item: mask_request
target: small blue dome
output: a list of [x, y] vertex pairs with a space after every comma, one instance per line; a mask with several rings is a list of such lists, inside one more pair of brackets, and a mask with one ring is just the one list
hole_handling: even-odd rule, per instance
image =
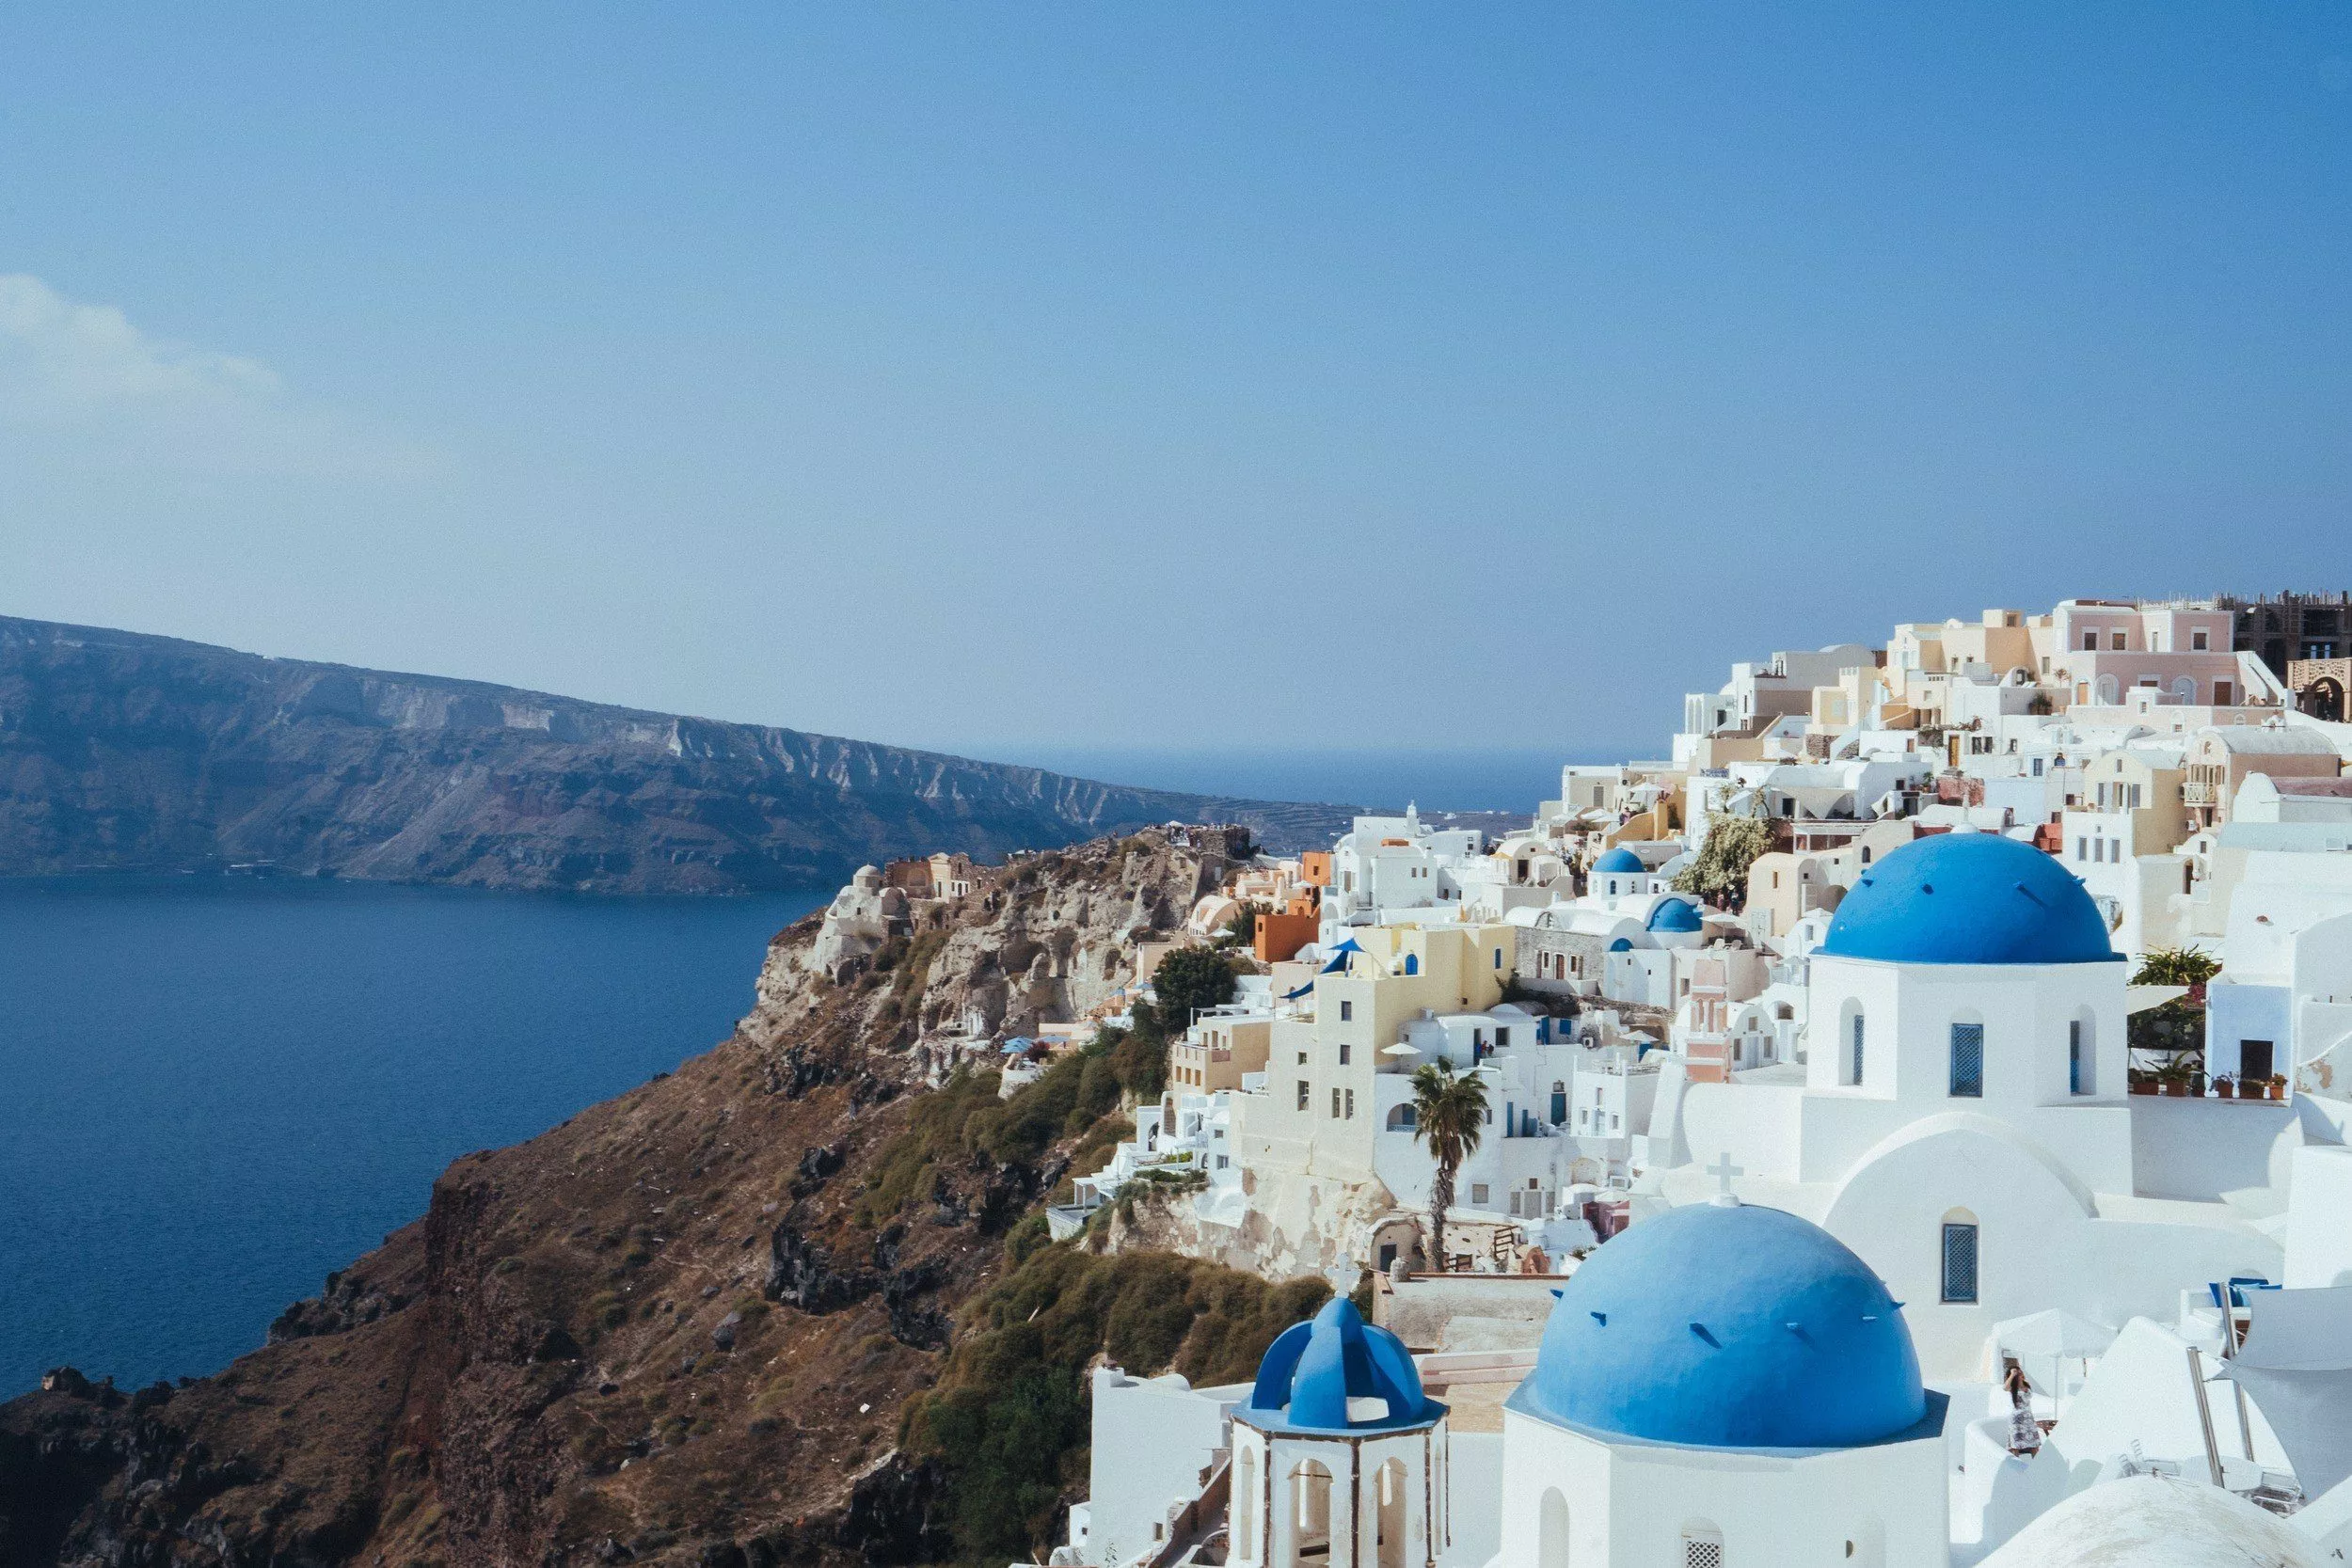
[[1651, 911], [1645, 924], [1648, 931], [1668, 933], [1697, 933], [1703, 931], [1703, 919], [1698, 909], [1689, 902], [1680, 898], [1667, 897], [1661, 899]]
[[[1339, 1433], [1393, 1430], [1432, 1423], [1447, 1412], [1443, 1404], [1427, 1399], [1409, 1353], [1392, 1332], [1367, 1323], [1347, 1297], [1334, 1297], [1311, 1321], [1295, 1324], [1276, 1338], [1262, 1360], [1248, 1405], [1237, 1414], [1262, 1430]], [[1351, 1419], [1350, 1400], [1376, 1399], [1385, 1402], [1385, 1414], [1369, 1412]]]
[[1596, 874], [1643, 874], [1646, 869], [1639, 857], [1626, 847], [1620, 846], [1610, 850], [1596, 863], [1593, 869]]
[[1930, 964], [2049, 964], [2115, 960], [2106, 927], [2089, 893], [2053, 857], [2029, 846], [1994, 833], [1949, 833], [1918, 839], [1893, 851], [1864, 874], [1843, 899], [1818, 951], [1829, 956]]
[[1601, 1434], [1717, 1449], [1823, 1449], [1868, 1445], [1907, 1432], [1924, 1420], [1930, 1407], [1910, 1334], [1883, 1284], [1863, 1261], [1829, 1233], [1794, 1214], [1762, 1206], [1709, 1204], [1681, 1207], [1637, 1223], [1593, 1252], [1562, 1291], [1548, 1323], [1535, 1369], [1511, 1399], [1524, 1414]]

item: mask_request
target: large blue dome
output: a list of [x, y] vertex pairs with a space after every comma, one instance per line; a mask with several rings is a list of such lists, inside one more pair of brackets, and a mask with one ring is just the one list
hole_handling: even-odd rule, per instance
[[1610, 850], [1596, 863], [1592, 870], [1598, 874], [1642, 874], [1645, 869], [1644, 863], [1632, 851], [1621, 846]]
[[2021, 842], [1985, 833], [1948, 833], [1918, 839], [1895, 850], [1863, 875], [1843, 899], [1818, 951], [1830, 956], [1931, 964], [2053, 964], [2115, 960], [2106, 924], [2089, 893], [2054, 857]]
[[[1367, 1323], [1347, 1297], [1334, 1297], [1309, 1322], [1297, 1323], [1278, 1336], [1263, 1357], [1248, 1404], [1237, 1414], [1262, 1430], [1337, 1433], [1391, 1431], [1433, 1422], [1447, 1412], [1443, 1404], [1427, 1399], [1409, 1352], [1392, 1332]], [[1350, 1401], [1379, 1401], [1379, 1408], [1363, 1403], [1351, 1412]]]
[[1645, 923], [1645, 928], [1654, 932], [1677, 933], [1697, 933], [1703, 930], [1703, 918], [1698, 909], [1687, 900], [1674, 897], [1663, 897], [1652, 909]]
[[1708, 1204], [1682, 1207], [1637, 1223], [1593, 1252], [1559, 1294], [1534, 1371], [1512, 1397], [1513, 1407], [1544, 1419], [1604, 1435], [1718, 1449], [1821, 1449], [1868, 1445], [1908, 1432], [1924, 1420], [1930, 1408], [1910, 1334], [1883, 1284], [1863, 1261], [1829, 1233], [1792, 1213], [1762, 1206]]

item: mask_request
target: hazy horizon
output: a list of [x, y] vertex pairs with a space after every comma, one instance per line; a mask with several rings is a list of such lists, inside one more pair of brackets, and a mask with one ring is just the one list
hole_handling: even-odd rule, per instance
[[10, 146], [0, 187], [0, 610], [334, 662], [438, 674], [1004, 760], [1061, 753], [1142, 756], [1655, 752], [1685, 691], [1720, 686], [1727, 662], [2058, 597], [2329, 588], [2352, 500], [2352, 311], [2338, 277], [2352, 220], [2352, 13], [2324, 7], [2042, 8], [1234, 12], [1184, 5], [721, 13], [413, 9], [370, 16], [235, 5], [194, 16], [46, 6], [20, 9], [0, 64]]

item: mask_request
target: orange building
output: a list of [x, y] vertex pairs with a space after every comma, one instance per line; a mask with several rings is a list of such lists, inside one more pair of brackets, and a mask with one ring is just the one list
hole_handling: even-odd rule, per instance
[[1306, 851], [1300, 856], [1301, 880], [1308, 885], [1319, 888], [1330, 887], [1332, 873], [1330, 851]]
[[1253, 951], [1260, 962], [1272, 963], [1288, 960], [1304, 945], [1315, 940], [1320, 919], [1311, 909], [1305, 912], [1259, 913], [1256, 918]]

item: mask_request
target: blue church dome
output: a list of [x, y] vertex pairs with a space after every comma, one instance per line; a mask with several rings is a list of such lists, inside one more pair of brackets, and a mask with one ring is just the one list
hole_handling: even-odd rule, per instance
[[[1261, 1362], [1248, 1405], [1237, 1414], [1262, 1430], [1337, 1434], [1396, 1430], [1432, 1423], [1446, 1413], [1446, 1405], [1425, 1398], [1417, 1367], [1401, 1340], [1385, 1329], [1367, 1323], [1347, 1297], [1335, 1297], [1310, 1321], [1295, 1324], [1274, 1339]], [[1351, 1418], [1350, 1400], [1384, 1401], [1385, 1412], [1364, 1405]]]
[[1703, 930], [1703, 919], [1699, 911], [1689, 902], [1679, 898], [1667, 897], [1661, 899], [1651, 911], [1645, 924], [1649, 931], [1670, 933], [1697, 933]]
[[1630, 850], [1621, 846], [1610, 850], [1596, 863], [1593, 869], [1596, 874], [1641, 874], [1646, 871], [1643, 862]]
[[1859, 1258], [1826, 1231], [1789, 1212], [1759, 1206], [1699, 1204], [1638, 1222], [1591, 1254], [1558, 1295], [1534, 1371], [1510, 1401], [1522, 1413], [1597, 1434], [1717, 1449], [1820, 1449], [1864, 1446], [1904, 1433], [1921, 1423], [1931, 1408], [1910, 1334], [1883, 1284]]
[[1893, 851], [1865, 873], [1843, 899], [1818, 951], [1825, 955], [1900, 962], [1942, 964], [2054, 964], [2115, 960], [2106, 926], [2090, 894], [2051, 856], [2019, 841], [1986, 833], [1950, 833], [1918, 839]]

